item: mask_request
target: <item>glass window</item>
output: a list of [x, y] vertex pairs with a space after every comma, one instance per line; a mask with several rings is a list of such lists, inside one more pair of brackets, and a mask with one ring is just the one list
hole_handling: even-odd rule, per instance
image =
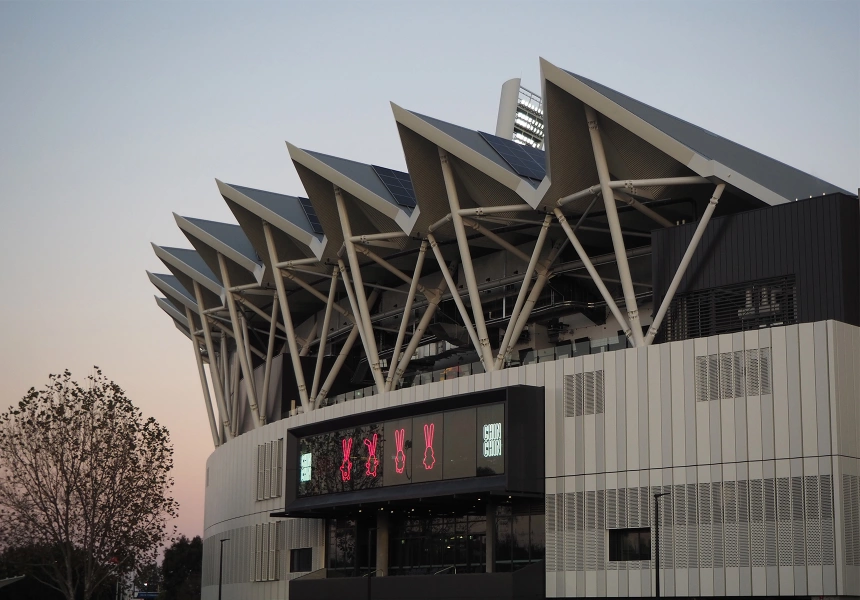
[[443, 413], [437, 413], [432, 415], [417, 417], [413, 418], [413, 426], [412, 481], [417, 482], [436, 481], [442, 478], [442, 467], [444, 459], [442, 442], [444, 438], [443, 431], [444, 424]]
[[312, 570], [312, 548], [302, 548], [300, 549], [292, 549], [290, 552], [290, 572], [308, 572]]
[[609, 561], [630, 561], [651, 560], [651, 535], [650, 528], [634, 528], [630, 529], [609, 529]]
[[476, 408], [469, 408], [461, 410], [444, 412], [444, 455], [443, 478], [448, 479], [474, 477], [476, 473]]

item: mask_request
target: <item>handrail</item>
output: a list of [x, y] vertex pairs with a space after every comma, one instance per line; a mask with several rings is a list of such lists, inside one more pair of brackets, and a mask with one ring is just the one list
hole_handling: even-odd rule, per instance
[[382, 575], [384, 576], [384, 570], [382, 569], [376, 569], [364, 575], [361, 576], [364, 577], [369, 577], [374, 574], [378, 572], [383, 574]]
[[453, 568], [454, 570], [454, 574], [457, 574], [456, 565], [452, 565], [447, 567], [446, 567], [434, 573], [433, 575], [437, 575], [446, 571]]

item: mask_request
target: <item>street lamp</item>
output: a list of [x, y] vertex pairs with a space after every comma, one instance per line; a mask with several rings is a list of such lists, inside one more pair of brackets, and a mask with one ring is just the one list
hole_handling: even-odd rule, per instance
[[654, 510], [655, 532], [655, 550], [656, 554], [655, 558], [656, 584], [656, 592], [655, 597], [660, 598], [660, 573], [659, 530], [660, 521], [659, 516], [659, 498], [669, 495], [671, 492], [654, 493], [654, 498], [655, 506]]
[[221, 600], [222, 596], [222, 585], [223, 563], [223, 546], [224, 542], [229, 541], [230, 538], [225, 538], [220, 540], [219, 572], [218, 595], [218, 600]]

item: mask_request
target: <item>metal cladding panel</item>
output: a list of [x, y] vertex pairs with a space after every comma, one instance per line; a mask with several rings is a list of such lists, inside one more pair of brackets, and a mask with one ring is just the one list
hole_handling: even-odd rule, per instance
[[844, 191], [836, 186], [722, 137], [695, 125], [661, 111], [591, 80], [569, 72], [573, 76], [607, 98], [699, 154], [717, 161], [757, 182], [787, 199], [827, 193], [838, 193]]
[[[708, 225], [678, 289], [678, 294], [788, 275], [796, 276], [798, 323], [832, 319], [860, 326], [860, 260], [860, 242], [856, 233], [860, 228], [860, 207], [856, 198], [840, 194], [826, 196], [714, 218]], [[655, 306], [659, 306], [695, 230], [697, 222], [676, 227], [656, 230], [652, 234], [652, 263]]]
[[[548, 81], [546, 81], [546, 116], [547, 130], [551, 132], [546, 140], [548, 174], [552, 181], [554, 199], [577, 192], [597, 183], [598, 177], [583, 103]], [[570, 204], [566, 210], [573, 214], [580, 214], [590, 203], [590, 197]]]
[[[398, 129], [409, 174], [413, 185], [413, 189], [421, 212], [414, 228], [413, 235], [426, 234], [430, 225], [446, 216], [450, 211], [437, 146], [403, 125], [398, 123]], [[453, 233], [453, 227], [449, 225], [438, 230]]]

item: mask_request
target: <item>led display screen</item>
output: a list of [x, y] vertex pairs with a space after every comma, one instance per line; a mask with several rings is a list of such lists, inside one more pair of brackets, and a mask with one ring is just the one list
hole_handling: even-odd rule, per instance
[[505, 462], [505, 405], [500, 403], [447, 411], [388, 421], [298, 438], [298, 480], [297, 495], [301, 497], [415, 483], [503, 474]]

